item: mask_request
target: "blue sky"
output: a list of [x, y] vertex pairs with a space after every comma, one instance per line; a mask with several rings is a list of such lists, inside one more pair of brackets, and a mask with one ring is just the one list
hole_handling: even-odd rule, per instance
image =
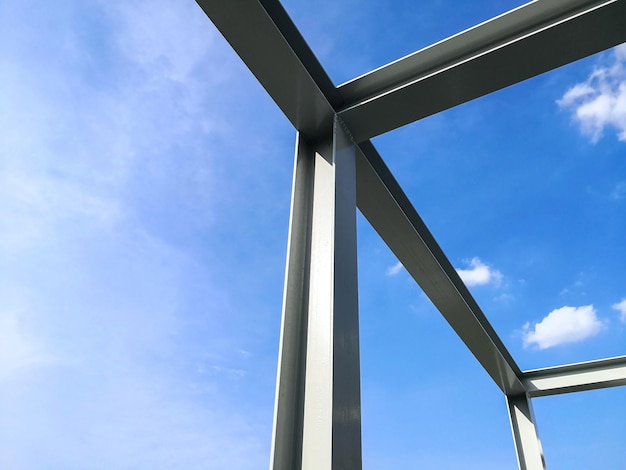
[[[44, 7], [32, 0], [0, 0], [0, 469], [266, 468], [269, 454], [295, 132], [291, 126], [193, 1], [59, 1]], [[626, 341], [626, 291], [623, 248], [626, 235], [626, 51], [621, 46], [374, 139], [378, 149], [523, 370], [624, 354]], [[517, 466], [502, 394], [366, 222], [358, 216], [364, 468], [513, 469]], [[299, 1], [284, 4], [337, 84], [521, 4], [517, 2], [415, 2]], [[626, 427], [619, 411], [626, 406], [626, 392], [620, 388], [533, 400], [549, 469], [621, 468]]]

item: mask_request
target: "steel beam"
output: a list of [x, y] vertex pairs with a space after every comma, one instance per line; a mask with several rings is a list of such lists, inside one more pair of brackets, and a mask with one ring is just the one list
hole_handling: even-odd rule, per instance
[[626, 356], [547, 368], [524, 372], [521, 377], [525, 388], [531, 398], [558, 394], [597, 389], [626, 385]]
[[361, 469], [360, 384], [356, 240], [356, 207], [355, 146], [337, 119], [326, 138], [310, 143], [299, 134], [296, 156], [282, 327], [271, 461], [271, 468], [275, 470], [307, 469], [312, 470]]
[[[341, 107], [344, 101], [277, 0], [234, 0], [227, 2], [212, 0], [196, 0], [259, 80], [303, 137], [309, 140], [316, 139], [323, 133], [336, 108]], [[370, 142], [364, 142], [361, 146], [376, 164], [368, 173], [378, 184], [379, 190], [371, 190], [367, 181], [359, 178], [360, 195], [359, 206], [380, 233], [394, 232], [396, 222], [408, 227], [408, 234], [415, 229], [411, 224], [415, 221], [421, 232], [410, 235], [399, 243], [407, 243], [424, 235], [429, 243], [420, 242], [423, 256], [415, 264], [404, 258], [404, 253], [398, 256], [463, 340], [505, 393], [520, 393], [523, 389], [517, 377], [519, 370], [466, 288], [389, 172]], [[377, 220], [377, 206], [397, 205], [396, 194], [404, 202], [401, 211], [406, 208], [412, 214], [412, 220], [402, 218]], [[374, 173], [384, 168], [386, 180], [394, 189], [387, 188]], [[391, 235], [383, 238], [397, 254], [401, 251]], [[408, 257], [414, 255], [416, 249], [409, 249]], [[431, 248], [438, 253], [434, 258]], [[481, 339], [488, 340], [483, 346]]]
[[532, 2], [337, 87], [345, 103], [339, 114], [359, 142], [556, 68], [626, 41], [626, 0], [537, 0]]
[[370, 143], [361, 143], [357, 152], [357, 201], [359, 209], [423, 290], [503, 392], [512, 395], [519, 394], [525, 391], [519, 379], [521, 372], [515, 362], [418, 214], [374, 148]]
[[196, 0], [200, 6], [294, 126], [302, 135], [310, 139], [316, 138], [332, 126], [334, 110], [342, 104], [341, 98], [335, 87], [278, 0]]
[[276, 389], [270, 468], [277, 470], [297, 469], [301, 467], [306, 355], [306, 347], [308, 316], [308, 296], [310, 262], [311, 226], [314, 162], [303, 139], [298, 135], [295, 156], [286, 267]]
[[530, 401], [527, 395], [523, 394], [522, 395], [510, 396], [506, 397], [510, 420], [514, 441], [518, 462], [519, 470], [545, 470], [546, 466], [541, 443], [536, 429], [534, 416]]
[[529, 398], [626, 384], [626, 360], [619, 358], [522, 373], [371, 143], [367, 139], [626, 41], [626, 0], [537, 0], [336, 88], [315, 57], [278, 0], [196, 0], [298, 131], [276, 398], [271, 463], [272, 469], [361, 469], [360, 401], [355, 208], [356, 204], [506, 396], [521, 470], [545, 469]]

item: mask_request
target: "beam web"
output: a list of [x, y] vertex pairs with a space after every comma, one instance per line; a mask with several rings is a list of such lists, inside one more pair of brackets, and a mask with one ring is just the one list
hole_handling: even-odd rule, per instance
[[545, 470], [546, 467], [541, 444], [538, 436], [531, 404], [526, 394], [511, 396], [506, 397], [509, 414], [513, 436], [518, 462], [519, 470]]

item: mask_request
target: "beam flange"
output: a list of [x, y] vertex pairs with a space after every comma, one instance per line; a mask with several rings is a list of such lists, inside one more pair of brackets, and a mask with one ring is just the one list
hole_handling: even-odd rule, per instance
[[530, 398], [545, 396], [626, 385], [626, 356], [612, 358], [535, 370], [523, 372], [521, 378]]
[[623, 25], [626, 17], [626, 0], [537, 0], [532, 2], [337, 87], [345, 103], [340, 115], [357, 141], [362, 141], [572, 62], [626, 41], [626, 29]]
[[357, 202], [359, 209], [415, 280], [496, 383], [505, 394], [514, 395], [526, 392], [518, 377], [521, 371], [433, 237], [371, 143], [367, 142], [359, 145], [357, 153]]

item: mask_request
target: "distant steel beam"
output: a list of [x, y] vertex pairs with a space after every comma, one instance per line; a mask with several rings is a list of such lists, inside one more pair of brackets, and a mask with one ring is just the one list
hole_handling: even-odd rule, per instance
[[360, 145], [357, 154], [357, 201], [359, 209], [389, 247], [496, 383], [505, 394], [514, 395], [526, 392], [519, 379], [520, 370], [453, 267], [372, 145], [368, 142]]
[[545, 470], [546, 466], [541, 442], [538, 435], [531, 403], [527, 395], [524, 394], [515, 396], [507, 396], [506, 398], [511, 426], [513, 435], [519, 470]]
[[346, 83], [338, 87], [345, 104], [340, 115], [357, 141], [362, 141], [556, 68], [626, 41], [626, 0], [536, 0]]
[[566, 365], [524, 372], [521, 377], [523, 384], [531, 398], [545, 396], [626, 385], [626, 356]]
[[283, 112], [295, 128], [305, 137], [314, 138], [322, 134], [333, 125], [334, 108], [341, 106], [341, 98], [334, 85], [291, 20], [278, 0], [196, 0], [200, 6]]

